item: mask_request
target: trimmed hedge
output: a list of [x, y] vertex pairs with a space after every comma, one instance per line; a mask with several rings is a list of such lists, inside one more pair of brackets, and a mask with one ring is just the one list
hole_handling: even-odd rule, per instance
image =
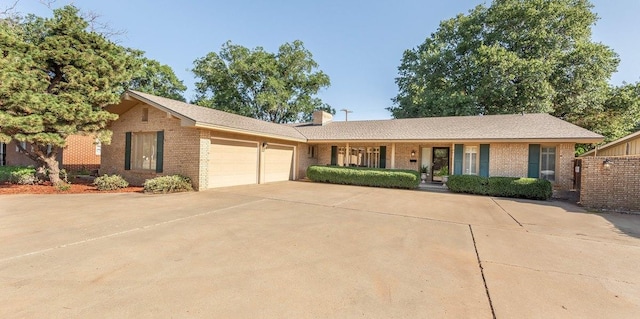
[[147, 179], [143, 185], [145, 193], [163, 193], [184, 192], [193, 190], [190, 179], [187, 177], [179, 175], [171, 175], [169, 176], [164, 176], [158, 177], [151, 179]]
[[485, 195], [501, 197], [507, 197], [546, 200], [552, 196], [552, 186], [550, 182], [543, 179], [527, 178], [505, 177], [489, 177], [489, 178], [471, 175], [451, 175], [446, 185], [453, 192]]
[[339, 184], [379, 187], [413, 189], [417, 188], [420, 182], [420, 175], [417, 171], [409, 170], [399, 170], [371, 168], [348, 167], [330, 166], [317, 166], [310, 166], [307, 170], [307, 177], [314, 182], [321, 182]]
[[39, 183], [40, 181], [37, 177], [36, 173], [36, 169], [32, 167], [12, 166], [4, 166], [0, 168], [0, 182], [8, 182], [13, 184], [30, 185]]

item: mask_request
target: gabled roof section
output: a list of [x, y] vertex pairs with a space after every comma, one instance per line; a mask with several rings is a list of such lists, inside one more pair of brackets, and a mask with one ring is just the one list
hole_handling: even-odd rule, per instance
[[595, 156], [596, 150], [597, 149], [597, 151], [601, 151], [609, 148], [615, 146], [625, 143], [628, 141], [640, 136], [640, 131], [636, 132], [628, 135], [608, 143], [604, 145], [600, 146], [595, 149], [592, 150], [580, 155], [580, 157], [589, 156]]
[[449, 141], [507, 142], [511, 141], [536, 142], [553, 141], [562, 142], [595, 143], [603, 141], [602, 136], [547, 114], [527, 114], [505, 115], [442, 117], [383, 120], [338, 122], [330, 122], [324, 125], [314, 125], [310, 123], [277, 124], [182, 102], [136, 91], [128, 90], [120, 104], [109, 106], [108, 110], [121, 115], [140, 102], [150, 105], [181, 119], [183, 125], [294, 141], [323, 143], [345, 141]]
[[293, 127], [264, 121], [209, 108], [170, 99], [136, 91], [128, 90], [125, 94], [125, 98], [134, 99], [152, 106], [167, 112], [180, 119], [196, 127], [206, 128], [238, 133], [255, 135], [302, 142], [306, 141], [305, 137]]
[[516, 140], [539, 141], [567, 141], [589, 143], [602, 141], [604, 137], [600, 135], [547, 114], [518, 114], [511, 115], [467, 116], [419, 118], [365, 121], [332, 122], [322, 126], [314, 126], [306, 123], [295, 126], [310, 142], [362, 140], [380, 141], [385, 140], [410, 141], [427, 140], [438, 141], [506, 141]]

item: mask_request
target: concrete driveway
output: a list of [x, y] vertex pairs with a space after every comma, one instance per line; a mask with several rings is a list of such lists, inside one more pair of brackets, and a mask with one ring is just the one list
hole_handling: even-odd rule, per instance
[[172, 317], [177, 318], [522, 318], [637, 318], [640, 308], [640, 216], [613, 214], [592, 214], [564, 202], [541, 202], [462, 195], [292, 182], [167, 195], [115, 194], [77, 195], [0, 195], [0, 318]]

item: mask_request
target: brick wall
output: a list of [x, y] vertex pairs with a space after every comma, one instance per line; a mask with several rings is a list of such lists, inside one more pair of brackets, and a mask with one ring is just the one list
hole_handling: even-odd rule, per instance
[[68, 171], [90, 170], [90, 171], [99, 169], [101, 156], [96, 154], [96, 148], [95, 137], [91, 136], [72, 135], [68, 137], [66, 141], [67, 145], [62, 152], [62, 167]]
[[[157, 176], [179, 174], [192, 178], [194, 188], [199, 189], [201, 184], [200, 177], [200, 165], [201, 133], [198, 129], [187, 127], [181, 127], [179, 119], [170, 116], [156, 108], [143, 105], [137, 105], [127, 112], [121, 115], [119, 119], [111, 124], [109, 129], [113, 131], [111, 145], [102, 144], [102, 157], [100, 174], [120, 174], [133, 185], [142, 185], [146, 179], [153, 178]], [[125, 132], [153, 132], [165, 130], [164, 138], [163, 173], [157, 173], [152, 170], [124, 170]], [[148, 122], [142, 122], [142, 108], [148, 108]]]
[[[490, 176], [523, 177], [527, 177], [528, 173], [528, 163], [529, 143], [490, 143]], [[570, 190], [573, 186], [573, 164], [575, 143], [551, 144], [556, 147], [556, 172], [554, 185], [554, 189], [561, 190]]]
[[522, 177], [526, 177], [528, 173], [528, 143], [494, 143], [490, 145], [489, 176]]
[[6, 145], [6, 166], [33, 166], [37, 164], [22, 153], [16, 150], [16, 141], [12, 141]]
[[[602, 209], [640, 212], [640, 156], [634, 157], [612, 157], [598, 156], [596, 157], [582, 157], [580, 198], [580, 202], [583, 206], [593, 208]], [[613, 162], [610, 168], [604, 168], [603, 161], [608, 158]]]
[[[6, 155], [5, 159], [6, 161], [5, 166], [36, 166], [37, 163], [32, 160], [22, 153], [16, 150], [16, 141], [12, 141], [6, 145]], [[57, 157], [58, 162], [62, 164], [62, 156], [60, 152]], [[26, 147], [30, 147], [28, 143]]]
[[316, 147], [316, 152], [315, 157], [310, 157], [309, 150], [310, 144], [300, 143], [298, 144], [297, 163], [297, 167], [298, 171], [297, 178], [302, 179], [306, 177], [306, 171], [309, 166], [313, 165], [317, 165], [319, 162], [319, 153], [320, 145], [312, 145]]

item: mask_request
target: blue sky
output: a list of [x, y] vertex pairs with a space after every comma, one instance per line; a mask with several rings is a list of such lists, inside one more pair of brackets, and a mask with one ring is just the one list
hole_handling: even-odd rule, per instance
[[[107, 23], [114, 29], [126, 31], [118, 40], [123, 45], [146, 51], [146, 55], [172, 67], [177, 75], [189, 87], [185, 98], [192, 99], [195, 79], [190, 71], [193, 61], [213, 51], [217, 52], [226, 41], [252, 48], [260, 46], [273, 53], [283, 43], [299, 39], [313, 55], [321, 70], [331, 77], [332, 86], [320, 92], [319, 97], [337, 109], [347, 108], [354, 111], [349, 116], [350, 120], [388, 119], [392, 116], [384, 109], [392, 104], [391, 99], [398, 92], [394, 81], [403, 51], [417, 46], [436, 29], [440, 21], [468, 11], [480, 3], [489, 5], [491, 1], [471, 0], [443, 1], [439, 0], [353, 1], [347, 0], [309, 1], [277, 0], [268, 1], [244, 0], [222, 1], [113, 0], [109, 1], [75, 0], [75, 5], [83, 10], [93, 11], [101, 15], [101, 21]], [[593, 39], [609, 46], [619, 54], [621, 61], [618, 71], [611, 79], [612, 84], [640, 81], [640, 44], [637, 40], [640, 30], [637, 14], [640, 10], [640, 0], [591, 0], [600, 19], [593, 29]], [[18, 12], [50, 17], [50, 11], [36, 0], [21, 0], [17, 7]], [[336, 114], [336, 120], [344, 120], [344, 112]], [[61, 6], [70, 2], [58, 0], [54, 5]], [[7, 5], [0, 4], [0, 9]]]

